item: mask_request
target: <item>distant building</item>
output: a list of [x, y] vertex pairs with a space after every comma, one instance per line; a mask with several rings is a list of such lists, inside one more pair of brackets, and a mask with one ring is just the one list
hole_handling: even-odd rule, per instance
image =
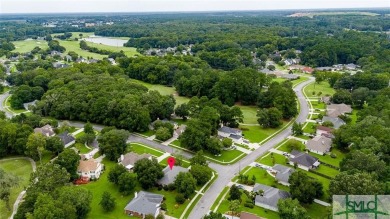
[[74, 144], [76, 139], [70, 134], [69, 135], [68, 131], [66, 131], [57, 136], [61, 139], [61, 140], [64, 145], [65, 149], [66, 148]]
[[299, 75], [291, 74], [282, 74], [281, 77], [288, 80], [295, 80], [299, 78]]
[[46, 125], [40, 128], [35, 128], [34, 131], [36, 133], [40, 133], [46, 137], [50, 137], [55, 136], [55, 133], [52, 126], [48, 125]]
[[309, 74], [313, 73], [314, 70], [310, 67], [304, 67], [302, 70], [303, 72]]
[[131, 171], [134, 166], [136, 162], [142, 159], [151, 159], [152, 157], [152, 155], [148, 154], [142, 154], [140, 155], [133, 152], [131, 152], [124, 155], [120, 155], [122, 156], [118, 159], [118, 163], [122, 165], [128, 170]]
[[274, 173], [275, 173], [275, 178], [278, 182], [279, 183], [286, 186], [290, 186], [289, 182], [288, 181], [291, 174], [295, 172], [295, 171], [293, 168], [278, 164], [277, 164], [273, 166], [271, 171]]
[[124, 209], [126, 214], [132, 216], [143, 218], [147, 215], [152, 215], [156, 218], [160, 212], [160, 206], [163, 201], [163, 195], [156, 194], [143, 191], [139, 191], [141, 192], [135, 193], [135, 197], [128, 203]]
[[93, 159], [89, 159], [91, 160], [81, 160], [77, 169], [77, 172], [81, 179], [85, 181], [88, 181], [92, 179], [98, 179], [100, 176], [103, 170], [103, 164], [100, 163]]
[[277, 213], [278, 209], [278, 208], [277, 204], [280, 199], [285, 199], [290, 197], [289, 193], [285, 191], [265, 185], [256, 183], [253, 189], [254, 192], [259, 192], [260, 190], [264, 193], [261, 195], [256, 195], [255, 200], [255, 205], [269, 210], [276, 211]]
[[56, 67], [56, 69], [69, 67], [69, 65], [64, 63], [58, 62], [56, 62], [52, 64], [55, 69]]
[[181, 172], [186, 172], [190, 171], [186, 168], [179, 166], [174, 166], [171, 171], [170, 166], [168, 166], [163, 169], [164, 177], [157, 181], [158, 186], [159, 185], [168, 185], [174, 183], [174, 181], [177, 175]]
[[289, 160], [289, 164], [292, 165], [293, 165], [297, 164], [298, 168], [308, 171], [311, 169], [313, 169], [317, 168], [320, 164], [319, 160], [316, 158], [304, 152], [293, 150], [291, 153]]
[[323, 155], [329, 152], [331, 148], [332, 141], [330, 138], [320, 135], [322, 136], [317, 136], [312, 139], [308, 140], [306, 144], [306, 148], [310, 151], [317, 154]]

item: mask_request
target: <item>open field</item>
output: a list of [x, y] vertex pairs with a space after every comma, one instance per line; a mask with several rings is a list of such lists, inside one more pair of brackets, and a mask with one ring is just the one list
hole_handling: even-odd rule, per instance
[[[0, 168], [4, 170], [8, 173], [11, 173], [19, 177], [20, 177], [20, 186], [12, 189], [11, 191], [10, 200], [10, 204], [11, 208], [12, 208], [15, 201], [19, 194], [29, 183], [30, 175], [32, 172], [32, 167], [30, 161], [22, 159], [14, 158], [16, 159], [8, 160], [0, 160]], [[11, 215], [12, 211], [8, 211], [3, 201], [0, 201], [0, 219], [7, 219]]]
[[60, 45], [65, 47], [66, 48], [66, 52], [65, 53], [72, 51], [76, 52], [78, 55], [84, 57], [82, 58], [86, 58], [90, 57], [96, 59], [102, 59], [106, 57], [108, 57], [108, 55], [103, 55], [86, 51], [87, 50], [82, 50], [79, 45], [79, 41], [70, 41], [60, 40], [56, 39], [59, 41]]
[[48, 47], [47, 41], [41, 40], [34, 40], [30, 39], [28, 40], [16, 41], [12, 42], [15, 46], [15, 50], [12, 51], [14, 52], [25, 53], [29, 52], [35, 48], [37, 46], [41, 48], [42, 49], [47, 49]]
[[241, 106], [240, 104], [239, 108], [240, 108], [242, 112], [244, 117], [243, 119], [243, 123], [246, 124], [258, 124], [257, 119], [257, 113], [258, 107], [254, 106]]
[[133, 152], [139, 154], [147, 153], [152, 155], [156, 157], [158, 157], [164, 154], [164, 152], [146, 146], [138, 143], [131, 143], [129, 147], [128, 145], [128, 150]]
[[108, 51], [118, 52], [122, 51], [124, 52], [126, 56], [131, 57], [135, 55], [140, 55], [136, 50], [136, 48], [132, 47], [126, 47], [120, 46], [118, 47], [106, 45], [89, 42], [87, 42], [87, 45], [93, 47], [95, 47], [99, 49], [110, 50]]
[[358, 16], [377, 16], [380, 14], [369, 12], [357, 12], [359, 11], [353, 12], [349, 12], [346, 11], [342, 12], [315, 12], [299, 13], [295, 13], [287, 17], [307, 17], [312, 18], [315, 16], [353, 16], [351, 15]]
[[288, 122], [289, 121], [283, 121], [283, 123], [280, 127], [280, 128], [275, 129], [269, 128], [263, 128], [257, 125], [256, 126], [252, 126], [240, 125], [240, 129], [242, 130], [244, 137], [245, 138], [249, 140], [250, 142], [255, 143], [256, 143], [260, 142], [276, 132], [283, 128]]
[[[316, 83], [312, 83], [306, 86], [303, 91], [304, 91], [305, 95], [310, 98], [311, 97], [319, 97], [317, 93], [322, 92], [321, 96], [330, 95], [330, 96], [334, 94], [335, 92], [335, 90], [331, 87], [327, 81], [324, 81], [318, 84]], [[313, 96], [313, 92], [315, 93]]]

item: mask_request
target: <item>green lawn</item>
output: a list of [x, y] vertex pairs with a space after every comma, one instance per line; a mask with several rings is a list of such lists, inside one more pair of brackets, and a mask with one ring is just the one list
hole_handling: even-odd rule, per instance
[[140, 132], [139, 134], [149, 137], [154, 135], [155, 133], [155, 131], [153, 130], [148, 130], [144, 132]]
[[[245, 207], [244, 204], [248, 198], [247, 197], [245, 194], [242, 194], [241, 199], [240, 211], [244, 211], [247, 212], [252, 213], [261, 217], [267, 218], [270, 219], [275, 219], [279, 218], [279, 216], [277, 212], [275, 212], [261, 208], [261, 207], [256, 206], [255, 205], [253, 209]], [[229, 202], [227, 199], [228, 194], [223, 201], [222, 200], [221, 204], [216, 212], [225, 213], [229, 211]]]
[[324, 162], [331, 165], [338, 167], [339, 167], [339, 165], [340, 161], [344, 158], [346, 154], [335, 148], [332, 148], [330, 152], [336, 155], [336, 158], [329, 157], [331, 156], [329, 155], [321, 155], [310, 152], [308, 153], [311, 155], [318, 158], [321, 161], [319, 162]]
[[89, 153], [92, 149], [87, 148], [84, 144], [80, 143], [76, 143], [75, 142], [74, 147], [79, 150], [79, 153], [84, 154]]
[[125, 55], [129, 57], [133, 57], [135, 55], [139, 55], [139, 54], [136, 50], [136, 48], [132, 47], [126, 47], [120, 46], [118, 47], [101, 44], [94, 43], [90, 42], [87, 41], [87, 45], [93, 47], [95, 47], [99, 49], [106, 50], [110, 51], [117, 52], [123, 51]]
[[281, 83], [287, 80], [287, 79], [279, 77], [277, 78], [272, 79], [272, 82], [276, 82]]
[[[326, 81], [324, 81], [319, 84], [315, 83], [312, 83], [308, 85], [304, 88], [304, 93], [305, 93], [307, 97], [318, 97], [318, 93], [321, 92], [322, 92], [321, 96], [329, 95], [333, 95], [335, 92], [335, 90], [334, 89], [330, 87], [329, 83]], [[315, 95], [313, 95], [313, 92], [315, 92]]]
[[221, 162], [232, 162], [235, 158], [239, 157], [241, 157], [233, 162], [236, 162], [242, 158], [242, 157], [246, 154], [238, 150], [224, 150], [221, 152], [221, 156], [215, 156], [210, 153], [206, 151], [203, 153], [208, 157], [217, 160]]
[[256, 167], [252, 167], [244, 174], [249, 176], [249, 179], [252, 179], [252, 176], [255, 176], [256, 178], [255, 182], [258, 183], [274, 187], [284, 190], [289, 191], [289, 189], [288, 187], [278, 183], [273, 176], [272, 176], [264, 169]]
[[319, 173], [321, 173], [330, 177], [334, 178], [339, 172], [339, 171], [335, 169], [325, 165], [320, 165], [315, 171]]
[[318, 125], [316, 123], [312, 122], [308, 122], [304, 129], [302, 130], [306, 133], [313, 133], [317, 130], [316, 129], [315, 127]]
[[131, 151], [132, 151], [138, 154], [148, 153], [156, 157], [158, 157], [164, 154], [164, 152], [160, 151], [150, 147], [148, 147], [144, 145], [137, 143], [131, 143], [129, 148], [128, 146], [128, 150]]
[[294, 87], [300, 83], [305, 81], [309, 79], [306, 77], [304, 77], [300, 76], [300, 78], [295, 80], [291, 81], [293, 85], [293, 87]]
[[181, 144], [180, 140], [177, 139], [172, 142], [170, 143], [172, 144], [180, 147], [181, 145]]
[[356, 124], [357, 120], [357, 114], [359, 110], [355, 109], [353, 109], [351, 114], [349, 116], [351, 119], [351, 124]]
[[138, 80], [133, 79], [133, 81], [134, 81], [145, 86], [146, 87], [150, 90], [154, 90], [158, 91], [161, 95], [173, 95], [176, 101], [176, 106], [181, 104], [189, 102], [190, 98], [181, 96], [178, 95], [174, 87], [171, 87], [163, 85], [156, 84], [152, 84]]
[[316, 203], [313, 203], [309, 205], [304, 205], [302, 206], [306, 209], [309, 216], [314, 219], [328, 219], [327, 214], [327, 208], [324, 206], [320, 205]]
[[15, 41], [11, 42], [15, 45], [15, 50], [12, 51], [14, 52], [25, 53], [30, 52], [37, 46], [41, 48], [42, 49], [47, 49], [48, 47], [47, 41], [41, 40], [25, 40], [21, 41]]
[[[288, 149], [288, 146], [289, 142], [296, 141], [298, 141], [294, 139], [290, 139], [288, 140], [283, 144], [281, 144], [281, 145], [278, 149], [278, 150], [286, 152], [290, 152], [292, 151]], [[303, 143], [300, 142], [300, 145], [303, 151], [304, 147], [305, 148]]]
[[314, 109], [326, 109], [326, 107], [325, 103], [321, 102], [318, 102], [318, 100], [313, 100], [315, 101], [310, 101]]
[[16, 114], [23, 113], [27, 113], [28, 111], [24, 109], [14, 109], [11, 107], [11, 103], [10, 102], [11, 96], [8, 97], [8, 98], [4, 100], [6, 108], [7, 106], [8, 108], [8, 110]]
[[[109, 161], [106, 158], [102, 160], [105, 167], [105, 171], [100, 177], [97, 181], [84, 185], [79, 185], [85, 188], [92, 192], [93, 196], [91, 206], [91, 210], [89, 214], [88, 213], [88, 218], [92, 219], [96, 218], [107, 219], [125, 219], [130, 218], [124, 214], [124, 209], [127, 204], [131, 201], [134, 196], [134, 192], [131, 195], [125, 196], [119, 193], [118, 187], [108, 181], [107, 177], [108, 173], [116, 164], [115, 162]], [[116, 200], [116, 205], [115, 209], [111, 212], [107, 212], [103, 211], [103, 210], [99, 204], [103, 193], [105, 191], [109, 192]], [[138, 186], [135, 190], [139, 190]]]
[[5, 87], [4, 87], [3, 91], [0, 91], [0, 94], [6, 93], [6, 92], [10, 90], [11, 89], [7, 86]]
[[79, 45], [79, 41], [71, 41], [55, 39], [59, 41], [60, 45], [65, 47], [66, 49], [66, 54], [71, 51], [73, 51], [77, 53], [78, 55], [83, 57], [86, 58], [90, 57], [91, 58], [98, 59], [102, 59], [106, 57], [108, 57], [108, 55], [103, 55], [95, 53], [90, 52], [85, 50], [82, 50]]
[[240, 125], [240, 128], [243, 132], [244, 138], [248, 139], [249, 141], [253, 143], [257, 143], [262, 141], [271, 135], [283, 128], [288, 122], [289, 121], [283, 121], [283, 123], [280, 127], [276, 129], [268, 128], [263, 128], [259, 126], [250, 126]]
[[272, 167], [273, 166], [276, 164], [281, 164], [286, 165], [286, 159], [288, 159], [284, 156], [279, 154], [273, 153], [272, 155], [270, 154], [267, 156], [260, 158], [257, 160], [256, 161], [258, 162]]
[[[182, 167], [187, 168], [190, 166], [190, 162], [186, 160], [183, 160], [182, 163], [181, 167], [182, 165]], [[160, 162], [159, 163], [164, 166], [164, 167], [168, 165], [167, 161], [169, 157], [168, 157], [164, 159]]]
[[217, 206], [219, 202], [222, 198], [224, 195], [224, 194], [228, 192], [230, 187], [226, 186], [219, 195], [213, 204], [210, 209], [211, 209], [213, 212], [216, 206]]
[[245, 124], [258, 124], [257, 119], [257, 113], [258, 107], [254, 106], [239, 106], [242, 112], [244, 117], [243, 122]]
[[[155, 193], [159, 194], [164, 195], [166, 206], [167, 204], [167, 214], [176, 218], [180, 218], [180, 217], [184, 210], [190, 202], [191, 200], [189, 199], [184, 202], [186, 203], [180, 204], [176, 204], [175, 198], [178, 193], [175, 191], [169, 191], [161, 190], [159, 191], [155, 188], [149, 191]], [[193, 198], [194, 195], [193, 194], [191, 198]]]
[[85, 135], [85, 132], [83, 131], [75, 135], [75, 138], [79, 138]]
[[[32, 167], [30, 161], [22, 159], [14, 158], [16, 159], [8, 160], [0, 160], [0, 168], [4, 170], [5, 172], [14, 174], [15, 175], [19, 177], [20, 177], [20, 184], [18, 187], [14, 188], [11, 190], [10, 199], [10, 205], [12, 210], [13, 206], [13, 205], [20, 192], [26, 187], [27, 187], [29, 183], [30, 175], [32, 172]], [[0, 219], [7, 219], [11, 215], [12, 211], [8, 211], [3, 201], [0, 201]]]

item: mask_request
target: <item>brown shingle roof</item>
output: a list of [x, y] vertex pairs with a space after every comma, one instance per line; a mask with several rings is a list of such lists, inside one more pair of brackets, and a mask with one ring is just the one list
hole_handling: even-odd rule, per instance
[[79, 166], [78, 167], [78, 171], [85, 172], [94, 171], [98, 168], [99, 164], [98, 162], [93, 159], [89, 159], [91, 160], [85, 160], [87, 161], [80, 160]]

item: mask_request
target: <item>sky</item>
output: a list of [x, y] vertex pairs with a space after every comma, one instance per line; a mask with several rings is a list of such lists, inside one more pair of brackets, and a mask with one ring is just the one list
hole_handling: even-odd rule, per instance
[[244, 10], [264, 10], [287, 9], [311, 9], [334, 8], [367, 8], [390, 7], [390, 0], [195, 0], [106, 0], [0, 0], [0, 15], [3, 13], [34, 13], [83, 12], [161, 12], [184, 11], [221, 11]]

